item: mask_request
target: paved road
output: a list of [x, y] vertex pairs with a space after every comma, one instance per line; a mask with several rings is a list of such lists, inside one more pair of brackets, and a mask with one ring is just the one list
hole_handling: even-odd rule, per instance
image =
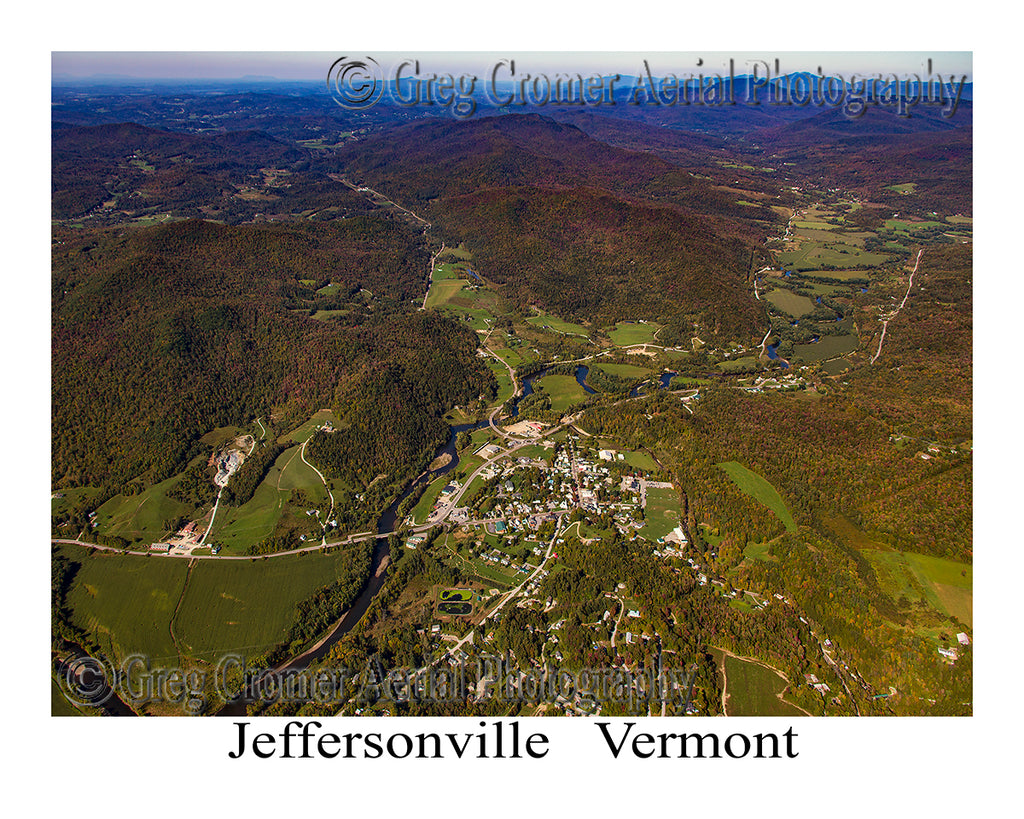
[[[327, 548], [350, 545], [372, 539], [383, 538], [396, 534], [398, 530], [383, 533], [367, 532], [355, 533], [336, 541], [271, 553], [266, 555], [196, 555], [187, 553], [161, 553], [161, 556], [176, 558], [222, 560], [245, 560], [250, 561], [257, 558], [274, 558], [317, 551]], [[453, 497], [449, 508], [440, 519], [411, 527], [409, 531], [416, 533], [424, 532], [444, 523], [463, 495], [480, 472], [493, 463], [511, 455], [516, 451], [564, 428], [568, 424], [561, 424], [545, 431], [539, 438], [523, 440], [493, 456], [478, 467], [466, 481], [463, 486]], [[50, 542], [80, 545], [89, 548], [141, 556], [155, 554], [150, 551], [128, 550], [75, 539], [52, 538]], [[477, 524], [488, 521], [470, 521]], [[214, 521], [211, 517], [211, 522], [207, 535]], [[214, 516], [218, 507], [215, 503]]]

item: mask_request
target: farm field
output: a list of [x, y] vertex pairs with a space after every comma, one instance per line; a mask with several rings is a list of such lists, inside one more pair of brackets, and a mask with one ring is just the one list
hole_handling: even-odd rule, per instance
[[193, 570], [174, 625], [175, 634], [184, 652], [190, 656], [211, 660], [228, 651], [238, 651], [254, 657], [273, 647], [285, 638], [294, 620], [296, 605], [321, 588], [352, 574], [355, 550], [367, 547], [359, 545], [325, 555], [317, 553], [253, 561], [201, 561]]
[[311, 505], [321, 503], [327, 498], [325, 487], [313, 470], [301, 461], [300, 448], [296, 446], [288, 449], [279, 456], [248, 502], [238, 507], [223, 506], [219, 509], [210, 540], [230, 552], [239, 552], [273, 534], [291, 496], [291, 489], [304, 489]]
[[[487, 310], [483, 308], [466, 306], [459, 304], [450, 302], [443, 305], [445, 310], [451, 311], [455, 313], [455, 317], [465, 322], [468, 327], [475, 330], [488, 330], [493, 320], [493, 315]], [[428, 307], [432, 306], [431, 305], [428, 298]]]
[[851, 267], [857, 265], [873, 267], [888, 261], [890, 257], [886, 254], [862, 251], [841, 242], [826, 243], [810, 240], [802, 242], [798, 250], [787, 251], [778, 253], [778, 263], [781, 267], [798, 271], [818, 270], [822, 265], [831, 265], [837, 267]]
[[437, 308], [449, 302], [462, 288], [465, 282], [460, 279], [443, 279], [432, 281], [425, 305], [428, 309], [433, 308]]
[[315, 312], [312, 317], [314, 320], [323, 321], [328, 321], [340, 316], [347, 315], [352, 311], [345, 309], [322, 309]]
[[856, 350], [860, 343], [858, 337], [854, 333], [834, 336], [822, 336], [818, 342], [806, 344], [795, 344], [793, 350], [793, 359], [798, 361], [811, 363], [825, 360], [848, 354]]
[[850, 361], [844, 358], [839, 358], [824, 362], [821, 366], [821, 370], [825, 375], [830, 376], [839, 375], [851, 369], [853, 365]]
[[51, 497], [51, 515], [61, 514], [80, 505], [85, 505], [101, 491], [97, 488], [91, 487], [77, 487], [66, 489], [61, 492], [62, 497]]
[[726, 685], [726, 711], [728, 716], [803, 716], [804, 712], [778, 697], [786, 688], [786, 680], [774, 671], [755, 662], [745, 660], [726, 654], [723, 661]]
[[795, 318], [799, 318], [812, 312], [815, 308], [815, 304], [811, 299], [781, 288], [777, 288], [770, 291], [766, 297], [771, 304], [780, 310]]
[[164, 522], [192, 511], [191, 507], [166, 495], [182, 478], [179, 474], [152, 486], [138, 495], [130, 496], [116, 495], [98, 508], [95, 520], [97, 530], [103, 534], [121, 537], [129, 541], [138, 540], [149, 543], [161, 540], [168, 530]]
[[496, 403], [502, 404], [512, 397], [513, 391], [511, 378], [506, 368], [492, 358], [486, 358], [486, 364], [494, 375], [497, 381], [498, 387]]
[[460, 266], [450, 263], [442, 263], [435, 266], [432, 273], [432, 281], [456, 280], [460, 278]]
[[745, 356], [738, 359], [723, 361], [718, 363], [718, 368], [725, 372], [750, 369], [756, 368], [758, 360], [757, 356]]
[[588, 395], [573, 375], [549, 375], [533, 382], [534, 391], [546, 393], [551, 398], [551, 409], [555, 412], [564, 412], [570, 407], [585, 400]]
[[546, 328], [560, 333], [590, 337], [587, 329], [581, 325], [569, 322], [555, 316], [549, 315], [537, 315], [526, 319], [527, 323], [539, 328]]
[[849, 282], [869, 282], [871, 271], [867, 270], [860, 270], [838, 269], [831, 270], [819, 269], [807, 269], [801, 271], [802, 277], [812, 278], [819, 278]]
[[770, 545], [767, 543], [762, 543], [748, 542], [743, 551], [744, 557], [753, 560], [759, 560], [769, 562], [773, 562], [777, 560], [770, 554]]
[[651, 375], [650, 369], [631, 364], [600, 363], [592, 366], [609, 374], [629, 379], [642, 378]]
[[915, 553], [865, 549], [861, 553], [868, 559], [876, 573], [881, 587], [894, 601], [903, 597], [912, 604], [923, 601], [938, 611], [955, 617], [968, 626], [973, 626], [973, 569], [971, 565], [941, 558]]
[[144, 557], [95, 552], [73, 545], [60, 545], [60, 553], [80, 565], [67, 596], [67, 604], [73, 623], [92, 635], [103, 650], [109, 652], [112, 658], [123, 659], [133, 653], [143, 653], [154, 662], [177, 661], [178, 655], [169, 630], [169, 624], [185, 583], [187, 561], [165, 557]]
[[51, 677], [51, 694], [50, 715], [55, 717], [72, 716], [82, 716], [85, 712], [80, 710], [69, 702], [62, 690], [62, 685], [55, 679]]
[[613, 343], [618, 346], [628, 346], [638, 344], [655, 342], [655, 335], [661, 329], [662, 325], [652, 322], [641, 323], [637, 322], [618, 322], [614, 329], [610, 330], [608, 334]]
[[718, 464], [729, 476], [738, 487], [742, 491], [764, 505], [775, 514], [790, 532], [795, 532], [797, 527], [781, 496], [775, 488], [761, 476], [735, 461], [729, 461]]

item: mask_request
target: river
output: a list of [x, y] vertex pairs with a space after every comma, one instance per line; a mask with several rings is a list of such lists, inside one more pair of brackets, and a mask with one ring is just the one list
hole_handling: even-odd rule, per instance
[[[356, 626], [368, 609], [373, 599], [385, 584], [390, 551], [387, 534], [395, 530], [398, 516], [398, 506], [420, 487], [455, 469], [461, 463], [455, 443], [459, 433], [489, 426], [487, 419], [475, 423], [452, 426], [447, 441], [434, 454], [434, 460], [446, 453], [451, 456], [447, 464], [433, 470], [427, 470], [419, 476], [387, 507], [378, 520], [376, 527], [378, 534], [375, 538], [368, 579], [360, 594], [325, 639], [311, 649], [281, 664], [275, 671], [282, 672], [300, 670], [323, 660], [337, 643]], [[522, 392], [513, 400], [511, 416], [518, 416], [518, 403], [533, 392], [532, 382], [549, 373], [550, 367], [522, 379]], [[218, 716], [246, 716], [246, 702], [235, 702], [225, 706], [217, 712]], [[585, 382], [590, 369], [580, 364], [575, 371], [576, 380], [589, 395], [596, 392]], [[666, 388], [676, 372], [664, 372], [659, 379], [661, 388]]]
[[[435, 453], [434, 460], [446, 453], [451, 456], [449, 462], [437, 469], [424, 471], [387, 507], [378, 520], [376, 527], [378, 534], [375, 538], [368, 579], [359, 595], [325, 639], [314, 647], [278, 666], [275, 671], [281, 672], [301, 670], [324, 659], [330, 651], [361, 619], [368, 609], [373, 599], [385, 584], [387, 576], [386, 568], [390, 558], [390, 549], [387, 535], [395, 530], [398, 516], [397, 511], [402, 502], [421, 486], [456, 468], [460, 461], [456, 446], [456, 440], [459, 433], [488, 426], [488, 422], [485, 420], [451, 427], [447, 441]], [[241, 701], [227, 705], [217, 712], [217, 716], [246, 716], [246, 704]]]

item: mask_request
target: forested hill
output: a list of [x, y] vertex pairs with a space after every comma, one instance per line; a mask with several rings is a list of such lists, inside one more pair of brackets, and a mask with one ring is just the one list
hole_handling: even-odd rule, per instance
[[488, 191], [449, 199], [445, 221], [453, 234], [476, 249], [477, 266], [513, 301], [580, 319], [610, 322], [644, 316], [670, 324], [679, 334], [691, 333], [696, 322], [703, 330], [729, 338], [744, 338], [756, 333], [764, 311], [758, 310], [745, 280], [754, 252], [740, 239], [716, 235], [698, 218], [668, 207], [633, 204], [591, 187], [565, 190], [514, 188]]
[[383, 192], [431, 220], [438, 235], [449, 244], [464, 242], [473, 250], [480, 274], [505, 287], [502, 293], [514, 303], [581, 319], [613, 320], [634, 318], [639, 310], [691, 332], [696, 321], [703, 331], [747, 339], [757, 333], [757, 312], [746, 278], [766, 235], [776, 230], [779, 217], [769, 208], [740, 202], [741, 197], [651, 154], [615, 148], [593, 139], [575, 126], [530, 113], [462, 122], [431, 121], [398, 127], [342, 150], [324, 164]]
[[[354, 219], [343, 223], [234, 227], [191, 221], [158, 228], [59, 234], [53, 250], [53, 485], [93, 484], [120, 491], [131, 479], [158, 480], [183, 467], [201, 435], [218, 426], [247, 423], [275, 408], [286, 415], [338, 404], [354, 428], [381, 432], [393, 419], [382, 405], [400, 409], [404, 420], [387, 433], [387, 450], [360, 445], [345, 450], [347, 468], [358, 475], [410, 467], [430, 442], [447, 432], [440, 417], [455, 404], [464, 404], [488, 389], [492, 379], [478, 363], [474, 334], [435, 314], [411, 314], [398, 303], [409, 299], [428, 260], [407, 228], [392, 222]], [[340, 321], [317, 321], [309, 315], [326, 301], [313, 290], [327, 279], [342, 285], [328, 305], [337, 308], [364, 286], [377, 296], [370, 306], [353, 297]], [[403, 363], [383, 387], [377, 388], [383, 366], [396, 359]]]
[[55, 218], [81, 215], [111, 199], [136, 208], [149, 202], [173, 206], [191, 203], [216, 201], [222, 194], [233, 192], [246, 181], [248, 175], [263, 167], [293, 167], [307, 158], [303, 151], [258, 131], [245, 131], [203, 136], [162, 131], [130, 122], [92, 126], [78, 126], [55, 122], [52, 127], [51, 167], [52, 209]]
[[[574, 125], [558, 122], [535, 113], [457, 121], [433, 120], [400, 126], [345, 147], [323, 164], [380, 185], [413, 208], [424, 207], [435, 217], [443, 216], [445, 198], [486, 188], [529, 185], [548, 187], [597, 187], [628, 198], [671, 203], [680, 207], [697, 209], [704, 218], [728, 217], [744, 224], [754, 214], [749, 207], [737, 204], [739, 197], [723, 192], [707, 181], [681, 171], [677, 165], [649, 153], [614, 147], [593, 138]], [[722, 224], [717, 229], [744, 232], [740, 224]], [[756, 214], [770, 220], [770, 211]]]

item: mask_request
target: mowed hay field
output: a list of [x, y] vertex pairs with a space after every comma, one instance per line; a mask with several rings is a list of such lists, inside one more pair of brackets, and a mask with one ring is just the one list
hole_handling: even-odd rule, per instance
[[237, 651], [253, 657], [285, 640], [296, 615], [296, 605], [336, 580], [355, 578], [368, 564], [358, 556], [371, 545], [363, 544], [325, 555], [317, 553], [255, 560], [195, 560], [189, 573], [188, 560], [155, 555], [150, 557], [95, 551], [72, 545], [60, 546], [61, 554], [80, 565], [66, 597], [73, 623], [93, 636], [100, 647], [118, 661], [137, 652], [156, 662], [177, 661], [180, 656], [214, 661], [220, 654]]
[[218, 511], [216, 520], [208, 542], [222, 546], [232, 553], [244, 553], [245, 549], [273, 535], [292, 495], [292, 489], [304, 490], [309, 507], [327, 503], [327, 490], [320, 478], [312, 468], [301, 460], [301, 446], [294, 446], [281, 453], [248, 502], [236, 507], [222, 505]]
[[556, 412], [564, 412], [572, 405], [583, 402], [587, 398], [587, 394], [573, 375], [548, 375], [533, 383], [535, 391], [547, 394], [551, 400], [551, 409]]
[[348, 549], [325, 555], [318, 553], [244, 561], [200, 561], [193, 571], [175, 623], [174, 630], [182, 651], [190, 656], [210, 660], [225, 652], [238, 651], [254, 657], [284, 640], [295, 618], [295, 606], [319, 589], [341, 579], [350, 577], [359, 561], [354, 559], [357, 550], [368, 549], [369, 545], [357, 545]]
[[784, 289], [778, 288], [770, 291], [766, 297], [771, 304], [794, 318], [799, 318], [814, 311], [815, 305], [811, 299]]
[[881, 588], [894, 600], [905, 598], [911, 605], [923, 601], [940, 612], [956, 618], [970, 628], [973, 624], [973, 567], [969, 564], [916, 553], [865, 549], [860, 552], [867, 558], [875, 572]]
[[[122, 537], [129, 541], [140, 540], [146, 543], [160, 541], [168, 531], [164, 524], [169, 520], [193, 511], [191, 507], [166, 495], [182, 478], [179, 474], [150, 487], [141, 493], [133, 496], [116, 495], [99, 507], [96, 516], [97, 530], [103, 534]], [[214, 493], [210, 490], [211, 499]]]
[[728, 716], [803, 716], [804, 712], [778, 697], [786, 687], [786, 680], [773, 670], [752, 662], [725, 654], [724, 661], [726, 688], [726, 710]]
[[727, 473], [739, 489], [761, 503], [773, 512], [783, 523], [788, 531], [795, 532], [797, 528], [794, 520], [778, 491], [766, 480], [761, 476], [735, 461], [730, 461], [717, 464], [720, 468]]
[[142, 557], [92, 550], [72, 545], [62, 545], [59, 550], [66, 558], [80, 565], [67, 594], [67, 604], [74, 624], [92, 635], [103, 650], [109, 651], [113, 658], [121, 659], [133, 653], [142, 653], [154, 661], [176, 660], [178, 655], [170, 634], [169, 624], [186, 579], [187, 561], [168, 557]]
[[858, 349], [860, 342], [858, 337], [854, 334], [845, 334], [832, 336], [822, 336], [819, 341], [807, 344], [794, 344], [792, 357], [795, 361], [811, 363], [825, 360], [848, 354]]
[[613, 343], [618, 346], [626, 346], [644, 343], [654, 343], [656, 333], [661, 329], [662, 325], [651, 322], [646, 323], [626, 322], [619, 322], [614, 329], [610, 330], [608, 334]]
[[546, 315], [531, 316], [526, 322], [536, 327], [566, 334], [588, 337], [588, 332], [586, 328], [579, 324], [573, 323], [552, 315]]
[[629, 364], [601, 363], [594, 365], [594, 368], [599, 369], [609, 374], [623, 378], [629, 379], [642, 378], [652, 375], [651, 369]]

